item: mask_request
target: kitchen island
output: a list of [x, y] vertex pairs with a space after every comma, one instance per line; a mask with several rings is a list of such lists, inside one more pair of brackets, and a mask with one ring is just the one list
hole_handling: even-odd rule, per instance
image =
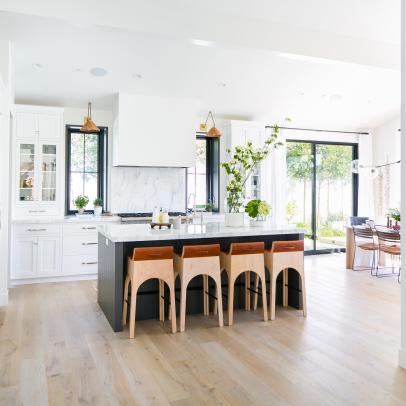
[[[98, 248], [98, 302], [105, 315], [114, 331], [122, 331], [123, 288], [125, 276], [127, 257], [131, 255], [133, 248], [172, 245], [176, 253], [181, 253], [183, 246], [188, 245], [210, 244], [219, 243], [223, 251], [228, 251], [231, 243], [236, 242], [247, 242], [264, 241], [266, 249], [270, 249], [273, 241], [303, 240], [303, 230], [294, 228], [288, 229], [276, 228], [270, 225], [262, 227], [241, 227], [235, 228], [225, 227], [223, 223], [207, 223], [182, 225], [180, 229], [152, 230], [149, 224], [107, 224], [99, 227]], [[137, 319], [158, 318], [159, 309], [158, 280], [151, 280], [146, 282], [139, 288], [137, 298]], [[203, 286], [201, 277], [197, 277], [190, 282], [188, 289], [187, 310], [189, 314], [203, 312], [203, 303], [202, 292]], [[299, 278], [295, 270], [289, 270], [289, 305], [297, 308], [301, 308], [301, 300]], [[235, 306], [243, 307], [244, 289], [242, 275], [235, 283]], [[227, 291], [227, 275], [223, 272], [222, 277], [223, 296]], [[277, 299], [280, 303], [282, 286], [279, 280]], [[269, 281], [267, 285], [269, 290]]]

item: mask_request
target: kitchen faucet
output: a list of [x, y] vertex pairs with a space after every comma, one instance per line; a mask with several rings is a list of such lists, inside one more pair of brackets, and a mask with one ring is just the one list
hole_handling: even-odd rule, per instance
[[196, 214], [196, 194], [193, 192], [189, 194], [187, 202], [187, 206], [189, 206], [190, 201], [192, 196], [193, 196], [193, 209], [192, 213], [193, 211], [193, 216], [197, 215]]

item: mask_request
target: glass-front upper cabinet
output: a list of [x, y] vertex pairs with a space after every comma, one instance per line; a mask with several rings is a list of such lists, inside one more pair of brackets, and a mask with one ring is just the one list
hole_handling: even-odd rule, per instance
[[32, 201], [36, 200], [35, 188], [36, 182], [36, 145], [32, 143], [20, 143], [19, 146], [19, 198], [20, 201]]
[[42, 201], [52, 202], [56, 200], [56, 192], [57, 158], [57, 145], [53, 144], [43, 144], [40, 146], [41, 150], [41, 161], [40, 165], [41, 179], [41, 192], [40, 197]]
[[57, 145], [49, 143], [45, 144], [39, 143], [19, 143], [19, 196], [18, 198], [20, 202], [29, 202], [34, 201], [41, 202], [55, 202], [57, 190]]
[[62, 165], [63, 159], [63, 109], [54, 107], [31, 106], [25, 105], [15, 105], [13, 115], [13, 182], [13, 200], [12, 213], [13, 219], [21, 219], [51, 216], [62, 216], [64, 207], [63, 194], [63, 169]]

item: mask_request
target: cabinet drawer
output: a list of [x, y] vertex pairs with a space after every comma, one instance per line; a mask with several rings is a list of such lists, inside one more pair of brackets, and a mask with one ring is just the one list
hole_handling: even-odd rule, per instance
[[13, 226], [14, 234], [17, 235], [31, 236], [32, 235], [41, 235], [60, 234], [60, 224], [38, 223], [35, 224], [17, 224]]
[[24, 204], [19, 204], [15, 207], [14, 212], [14, 217], [17, 218], [34, 218], [43, 217], [56, 216], [60, 213], [58, 213], [58, 209], [55, 205], [55, 207], [36, 207], [32, 205], [31, 207], [24, 207]]
[[91, 234], [87, 234], [83, 236], [71, 236], [65, 235], [63, 241], [63, 255], [91, 255], [97, 258], [98, 252], [98, 248], [97, 235]]
[[63, 274], [66, 275], [89, 274], [93, 274], [97, 273], [98, 266], [97, 263], [97, 255], [76, 255], [72, 256], [63, 256]]
[[80, 223], [76, 224], [68, 223], [69, 224], [64, 224], [63, 227], [64, 237], [68, 237], [71, 235], [77, 235], [92, 234], [96, 236], [97, 239], [98, 230], [97, 232], [98, 225], [93, 223]]

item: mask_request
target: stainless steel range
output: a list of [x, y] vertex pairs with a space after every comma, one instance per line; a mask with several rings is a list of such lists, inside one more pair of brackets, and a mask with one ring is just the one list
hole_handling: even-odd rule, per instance
[[[121, 222], [129, 224], [134, 223], [145, 223], [149, 221], [152, 221], [152, 212], [147, 212], [145, 213], [118, 213], [117, 215], [121, 218]], [[170, 218], [171, 217], [176, 217], [180, 216], [182, 217], [186, 217], [186, 213], [182, 212], [168, 212]]]

